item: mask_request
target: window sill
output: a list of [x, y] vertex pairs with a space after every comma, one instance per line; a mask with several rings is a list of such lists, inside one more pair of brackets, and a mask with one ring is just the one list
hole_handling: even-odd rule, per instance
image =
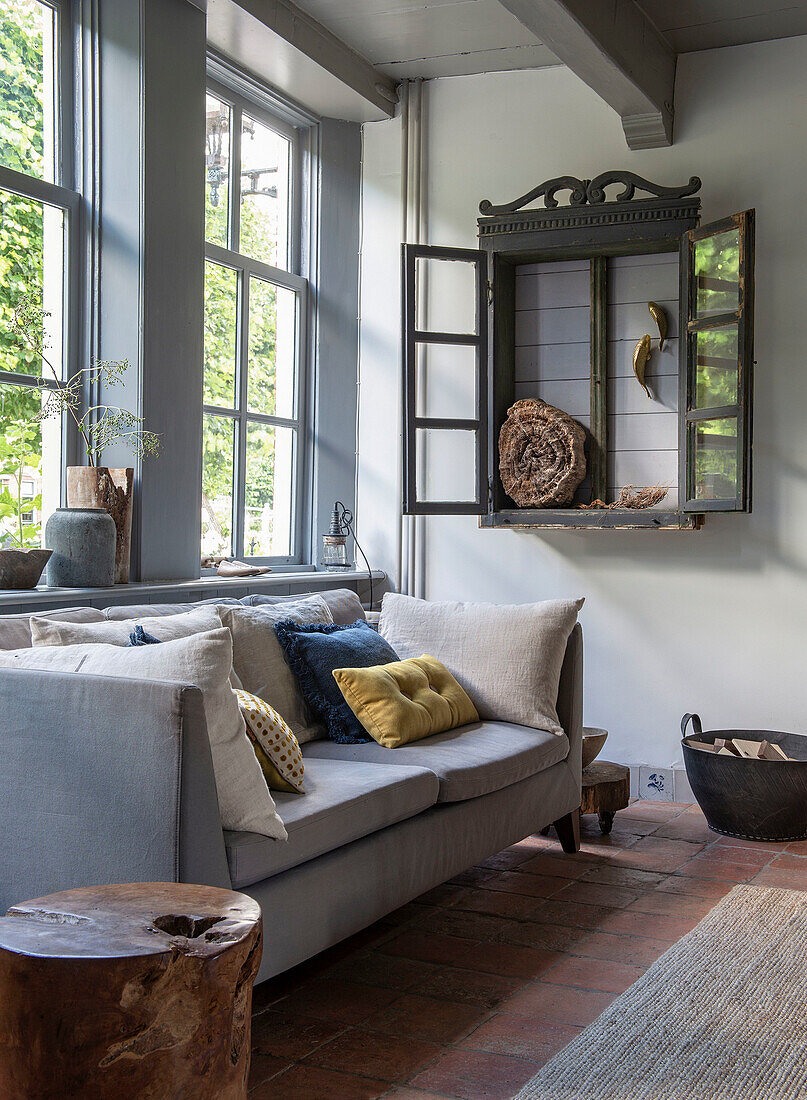
[[[351, 587], [368, 578], [366, 570], [350, 570], [339, 574], [321, 570], [292, 570], [254, 577], [238, 578], [224, 578], [214, 575], [193, 580], [136, 582], [105, 588], [50, 588], [44, 585], [30, 590], [0, 590], [0, 612], [13, 610], [30, 611], [73, 606], [94, 606], [103, 607], [116, 604], [169, 602], [173, 598], [181, 602], [214, 597], [239, 597], [256, 592], [291, 594], [292, 590], [318, 591], [328, 588]], [[383, 571], [373, 570], [373, 582], [384, 580], [386, 575]]]

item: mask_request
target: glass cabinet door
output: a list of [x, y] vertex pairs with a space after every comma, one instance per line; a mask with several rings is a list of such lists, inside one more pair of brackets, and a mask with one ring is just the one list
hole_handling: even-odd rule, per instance
[[487, 441], [487, 346], [486, 255], [483, 251], [404, 244], [402, 281], [403, 291], [403, 514], [483, 514], [488, 508]]
[[690, 512], [723, 511], [751, 511], [751, 414], [753, 379], [753, 322], [754, 210], [749, 210], [713, 224], [688, 231], [682, 239], [682, 300], [686, 308], [686, 325], [681, 376], [681, 479], [683, 509]]

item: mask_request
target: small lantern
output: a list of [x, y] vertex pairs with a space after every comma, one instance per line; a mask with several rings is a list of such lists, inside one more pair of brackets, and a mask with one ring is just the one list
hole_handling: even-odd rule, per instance
[[322, 550], [321, 567], [327, 571], [338, 572], [353, 569], [353, 563], [349, 560], [347, 552], [347, 539], [351, 532], [353, 517], [351, 512], [346, 510], [342, 502], [336, 501], [332, 513], [330, 527], [328, 533], [322, 536]]

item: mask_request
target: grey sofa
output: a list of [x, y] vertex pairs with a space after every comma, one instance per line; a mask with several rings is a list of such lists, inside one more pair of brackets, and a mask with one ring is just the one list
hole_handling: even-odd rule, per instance
[[[200, 690], [192, 686], [0, 668], [0, 749], [3, 763], [0, 796], [0, 913], [12, 903], [77, 885], [126, 881], [186, 881], [240, 889], [261, 903], [265, 925], [264, 951], [258, 981], [277, 974], [356, 932], [425, 891], [552, 822], [568, 851], [576, 849], [581, 777], [582, 709], [582, 633], [578, 625], [568, 641], [557, 707], [565, 737], [500, 722], [481, 722], [394, 750], [377, 747], [372, 761], [356, 759], [351, 747], [318, 740], [305, 745], [306, 795], [272, 792], [290, 838], [285, 842], [221, 829]], [[190, 604], [69, 611], [70, 617], [115, 618], [188, 610]], [[0, 649], [31, 644], [26, 616], [0, 617]], [[363, 613], [353, 592], [327, 593], [335, 621], [350, 622]], [[257, 603], [268, 598], [252, 596], [241, 602]]]

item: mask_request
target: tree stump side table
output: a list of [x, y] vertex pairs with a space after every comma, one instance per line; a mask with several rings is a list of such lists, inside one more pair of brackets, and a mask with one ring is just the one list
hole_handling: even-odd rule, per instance
[[0, 921], [0, 1097], [8, 1100], [245, 1100], [250, 1060], [252, 987], [261, 957], [262, 929], [259, 905], [243, 894], [211, 887], [161, 883], [143, 883], [74, 889], [16, 905]]
[[630, 798], [630, 769], [626, 766], [606, 761], [595, 761], [587, 766], [582, 772], [582, 791], [581, 814], [597, 814], [601, 832], [606, 835], [611, 832], [615, 812], [628, 806]]

